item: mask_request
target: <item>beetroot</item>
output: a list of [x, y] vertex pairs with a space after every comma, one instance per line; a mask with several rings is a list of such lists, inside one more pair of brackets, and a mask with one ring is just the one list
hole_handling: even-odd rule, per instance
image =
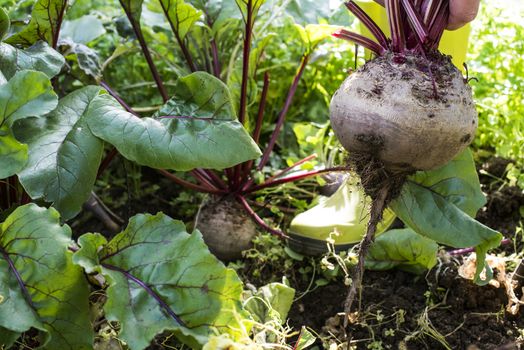
[[477, 114], [472, 98], [470, 87], [465, 84], [461, 73], [451, 62], [449, 58], [435, 52], [428, 58], [407, 52], [401, 56], [390, 52], [369, 62], [347, 78], [333, 97], [331, 104], [331, 123], [335, 133], [343, 146], [350, 152], [371, 153], [389, 169], [395, 171], [429, 170], [444, 165], [467, 147], [472, 140], [477, 126]]
[[452, 65], [451, 58], [438, 52], [437, 48], [449, 16], [449, 0], [384, 0], [391, 34], [390, 40], [362, 9], [353, 0], [344, 4], [369, 29], [375, 40], [344, 30], [337, 31], [333, 36], [352, 41], [366, 48], [375, 54], [376, 58], [368, 62], [347, 78], [332, 98], [330, 109], [331, 124], [337, 137], [349, 153], [349, 163], [360, 178], [365, 191], [372, 199], [370, 218], [366, 234], [360, 243], [359, 260], [345, 306], [346, 313], [350, 313], [352, 303], [360, 286], [364, 269], [364, 260], [383, 212], [388, 203], [398, 195], [407, 176], [418, 170], [430, 170], [444, 165], [468, 146], [473, 139], [477, 124], [477, 115], [469, 86], [459, 70]]
[[231, 261], [242, 257], [242, 251], [246, 250], [252, 247], [252, 240], [257, 233], [257, 229], [256, 225], [238, 202], [234, 198], [226, 197], [218, 197], [210, 196], [202, 203], [197, 214], [195, 226], [202, 233], [204, 240], [213, 254], [222, 261]]

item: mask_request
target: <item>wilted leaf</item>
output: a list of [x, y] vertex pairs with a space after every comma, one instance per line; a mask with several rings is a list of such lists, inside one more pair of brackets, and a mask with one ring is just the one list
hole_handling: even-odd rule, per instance
[[78, 67], [87, 75], [92, 77], [97, 81], [101, 76], [101, 66], [100, 62], [99, 57], [96, 51], [83, 44], [78, 44], [68, 39], [65, 39], [60, 42], [61, 47], [67, 48], [68, 52], [67, 57], [76, 56], [76, 60], [78, 63]]
[[229, 92], [221, 81], [204, 72], [198, 72], [179, 79], [175, 88], [175, 97], [160, 109], [156, 116], [172, 116], [168, 118], [157, 119], [147, 118], [139, 118], [123, 110], [115, 100], [107, 96], [100, 96], [94, 100], [88, 112], [88, 124], [95, 135], [114, 145], [123, 156], [140, 164], [156, 168], [171, 169], [183, 171], [198, 167], [222, 169], [258, 157], [261, 152], [241, 124], [236, 120]]
[[33, 328], [38, 331], [44, 349], [52, 350], [63, 349], [75, 350], [92, 349], [93, 336], [89, 319], [89, 309], [88, 302], [89, 290], [81, 268], [73, 265], [68, 247], [71, 243], [71, 231], [69, 227], [60, 225], [59, 215], [56, 210], [41, 208], [33, 204], [29, 204], [16, 209], [0, 227], [0, 295], [5, 296], [0, 306], [0, 342], [8, 347], [23, 332]]
[[270, 283], [258, 289], [258, 291], [249, 296], [244, 306], [246, 310], [250, 312], [252, 316], [257, 322], [264, 323], [276, 319], [283, 323], [284, 323], [291, 307], [295, 296], [295, 290], [287, 285], [280, 283]]
[[126, 342], [131, 349], [143, 349], [147, 347], [156, 334], [166, 330], [173, 331], [180, 340], [194, 348], [200, 347], [207, 342], [214, 329], [221, 333], [229, 333], [234, 340], [244, 334], [241, 321], [247, 317], [241, 306], [240, 299], [242, 284], [233, 270], [224, 267], [209, 251], [198, 231], [188, 234], [183, 223], [172, 219], [161, 213], [156, 215], [138, 215], [130, 219], [129, 226], [106, 245], [99, 235], [87, 234], [79, 238], [81, 248], [74, 256], [75, 262], [85, 267], [87, 272], [100, 271], [109, 281], [105, 310], [107, 319], [120, 322], [121, 326], [120, 338]]
[[33, 70], [43, 72], [50, 78], [56, 76], [60, 71], [65, 61], [62, 55], [53, 49], [44, 41], [39, 41], [32, 46], [24, 50], [18, 49], [10, 45], [4, 43], [0, 43], [0, 70], [8, 80], [9, 79], [14, 76], [15, 73], [22, 70]]
[[37, 119], [31, 118], [16, 124], [14, 128], [16, 136], [20, 141], [29, 144], [29, 159], [27, 165], [19, 174], [20, 181], [26, 190], [33, 199], [40, 198], [53, 204], [61, 213], [64, 218], [68, 219], [76, 215], [81, 209], [82, 204], [88, 199], [95, 181], [103, 150], [103, 142], [93, 135], [87, 125], [86, 119], [86, 111], [95, 98], [99, 95], [100, 88], [91, 86], [76, 91], [60, 100], [58, 108], [45, 118]]
[[415, 273], [420, 273], [433, 267], [437, 262], [437, 258], [438, 246], [436, 242], [420, 235], [408, 228], [403, 229], [396, 229], [387, 231], [376, 238], [370, 249], [365, 261], [366, 267], [373, 270], [385, 270], [397, 267]]
[[51, 45], [56, 44], [60, 27], [60, 23], [67, 6], [67, 0], [37, 0], [32, 10], [30, 22], [24, 29], [5, 40], [8, 44], [18, 44], [26, 46], [30, 46], [40, 40], [45, 41]]

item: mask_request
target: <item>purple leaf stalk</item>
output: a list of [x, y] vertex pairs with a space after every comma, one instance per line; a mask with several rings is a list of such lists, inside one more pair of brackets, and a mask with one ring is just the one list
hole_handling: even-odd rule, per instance
[[368, 49], [378, 56], [382, 56], [389, 52], [400, 54], [408, 52], [424, 55], [432, 50], [436, 50], [447, 23], [449, 13], [448, 6], [448, 0], [385, 0], [384, 4], [387, 14], [392, 39], [387, 39], [384, 33], [377, 25], [354, 1], [350, 0], [345, 4], [349, 11], [353, 13], [373, 35], [373, 40], [356, 33], [341, 29], [334, 33], [335, 37], [351, 41]]
[[[281, 131], [301, 79], [310, 57], [310, 53], [303, 56], [290, 87], [283, 106], [278, 115], [275, 127], [257, 165], [251, 160], [227, 169], [221, 174], [209, 169], [194, 169], [190, 173], [197, 183], [185, 180], [165, 170], [159, 170], [159, 173], [176, 183], [189, 189], [219, 196], [230, 196], [238, 201], [252, 219], [256, 223], [266, 231], [281, 237], [286, 237], [283, 232], [270, 226], [263, 221], [253, 209], [249, 203], [248, 197], [255, 192], [266, 188], [300, 180], [331, 171], [348, 171], [347, 167], [334, 168], [310, 171], [291, 176], [286, 176], [292, 169], [313, 158], [311, 156], [299, 161], [259, 184], [255, 184], [254, 173], [263, 169], [268, 162]], [[247, 102], [250, 65], [249, 59], [251, 48], [257, 1], [251, 0], [245, 0], [246, 12], [243, 16], [244, 20], [244, 43], [242, 61], [242, 78], [240, 90], [239, 120], [244, 126], [247, 121]], [[167, 96], [158, 72], [152, 60], [141, 31], [140, 25], [126, 9], [126, 14], [130, 20], [161, 94], [166, 101]], [[263, 87], [260, 97], [259, 106], [252, 137], [260, 147], [260, 137], [265, 115], [265, 110], [270, 82], [269, 74], [265, 73], [263, 80]], [[217, 46], [213, 37], [211, 48], [212, 62], [211, 73], [220, 79], [220, 65]], [[112, 88], [102, 81], [100, 84], [129, 112], [138, 116]], [[197, 70], [189, 51], [182, 40], [177, 40], [182, 49], [183, 54], [191, 71]], [[205, 120], [209, 119], [190, 116], [166, 116], [162, 118]], [[105, 169], [115, 155], [115, 151], [111, 151], [102, 163]], [[212, 25], [208, 14], [204, 13], [208, 24]], [[387, 41], [384, 36], [382, 44], [386, 45]], [[381, 33], [377, 26], [376, 31], [377, 35]], [[379, 52], [380, 45], [375, 45]], [[208, 121], [216, 121], [215, 118]], [[371, 46], [372, 41], [368, 39]]]

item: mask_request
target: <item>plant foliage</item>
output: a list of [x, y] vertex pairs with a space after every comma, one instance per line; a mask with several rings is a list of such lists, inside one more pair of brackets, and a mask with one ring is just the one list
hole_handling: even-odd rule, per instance
[[108, 281], [107, 298], [105, 309], [107, 319], [121, 323], [120, 337], [133, 349], [143, 349], [150, 343], [154, 336], [166, 330], [173, 331], [179, 339], [195, 348], [205, 344], [209, 335], [215, 330], [221, 333], [229, 333], [233, 338], [238, 339], [245, 334], [245, 326], [241, 323], [247, 316], [243, 310], [240, 301], [242, 284], [233, 270], [225, 268], [215, 257], [210, 254], [198, 231], [188, 234], [183, 223], [172, 219], [162, 214], [154, 215], [139, 215], [132, 218], [127, 228], [108, 243], [101, 235], [87, 234], [79, 238], [80, 250], [74, 255], [74, 261], [84, 267], [88, 273], [100, 272]]
[[58, 212], [53, 209], [45, 209], [32, 204], [17, 208], [2, 224], [0, 230], [0, 300], [0, 342], [9, 348], [22, 333], [34, 327], [38, 332], [38, 337], [44, 349], [92, 349], [93, 334], [90, 322], [88, 301], [89, 291], [82, 269], [74, 265], [71, 259], [72, 253], [67, 250], [71, 243], [71, 229], [66, 225], [61, 226]]

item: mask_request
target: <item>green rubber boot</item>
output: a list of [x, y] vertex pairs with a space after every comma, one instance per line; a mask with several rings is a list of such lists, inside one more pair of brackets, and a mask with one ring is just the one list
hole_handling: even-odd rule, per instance
[[[288, 232], [289, 239], [288, 243], [291, 249], [304, 255], [319, 255], [328, 251], [327, 240], [331, 237], [334, 241], [335, 250], [340, 251], [349, 249], [360, 241], [366, 230], [369, 219], [369, 206], [371, 202], [370, 198], [366, 196], [361, 187], [353, 180], [346, 178], [336, 192], [331, 197], [320, 197], [319, 204], [312, 208], [298, 215], [292, 220]], [[377, 235], [381, 234], [393, 223], [395, 216], [391, 210], [385, 209], [383, 219], [377, 228]]]

